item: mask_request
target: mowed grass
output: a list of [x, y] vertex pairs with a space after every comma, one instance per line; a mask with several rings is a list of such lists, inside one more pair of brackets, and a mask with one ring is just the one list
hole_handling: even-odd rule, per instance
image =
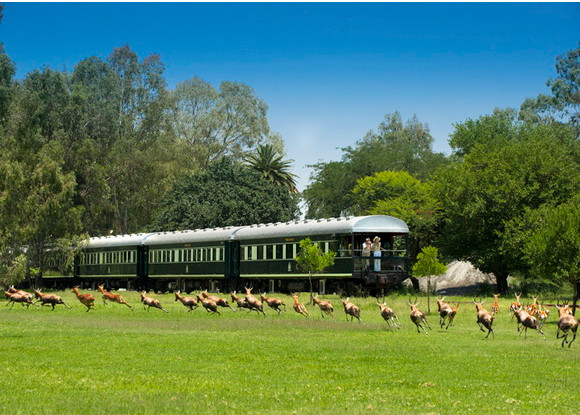
[[[313, 414], [370, 413], [417, 414], [580, 413], [579, 387], [580, 375], [580, 339], [563, 350], [555, 338], [557, 314], [554, 310], [544, 327], [548, 340], [535, 331], [519, 336], [508, 312], [509, 302], [503, 299], [495, 323], [495, 339], [486, 339], [475, 323], [474, 304], [461, 303], [454, 327], [439, 330], [436, 306], [432, 301], [429, 320], [433, 329], [428, 336], [418, 332], [410, 321], [407, 297], [387, 297], [388, 304], [396, 310], [404, 326], [398, 330], [387, 330], [373, 298], [351, 300], [362, 307], [363, 324], [346, 322], [340, 298], [324, 295], [334, 303], [336, 319], [322, 318], [316, 307], [308, 306], [312, 318], [306, 319], [292, 311], [290, 297], [281, 295], [287, 305], [287, 313], [280, 316], [268, 309], [267, 317], [224, 309], [221, 316], [208, 314], [201, 307], [190, 313], [170, 295], [155, 295], [170, 313], [166, 314], [158, 310], [144, 311], [135, 292], [122, 292], [135, 311], [117, 303], [104, 306], [97, 293], [96, 310], [88, 312], [70, 292], [61, 293], [71, 310], [59, 305], [53, 313], [49, 307], [26, 309], [17, 304], [11, 309], [0, 304], [0, 354], [2, 373], [0, 380], [0, 406], [4, 413], [75, 414], [173, 414], [177, 413], [248, 414]], [[420, 309], [427, 310], [426, 298], [421, 298]], [[301, 301], [308, 302], [308, 294], [302, 294]], [[469, 298], [447, 299], [468, 302]], [[486, 307], [493, 301], [487, 298]]]

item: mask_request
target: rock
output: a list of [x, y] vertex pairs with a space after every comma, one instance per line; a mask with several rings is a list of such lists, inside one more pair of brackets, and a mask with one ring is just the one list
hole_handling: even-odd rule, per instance
[[[477, 290], [482, 284], [491, 285], [496, 285], [496, 277], [492, 274], [487, 274], [474, 267], [470, 262], [464, 261], [454, 261], [447, 265], [447, 271], [445, 274], [431, 278], [431, 283], [435, 284], [437, 294], [452, 294], [465, 293]], [[419, 278], [420, 291], [427, 292], [428, 281], [428, 277]], [[402, 283], [407, 287], [413, 287], [409, 278]]]

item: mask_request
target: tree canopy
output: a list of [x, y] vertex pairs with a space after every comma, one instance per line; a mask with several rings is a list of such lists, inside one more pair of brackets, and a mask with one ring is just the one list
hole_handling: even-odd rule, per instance
[[211, 164], [207, 170], [199, 173], [188, 174], [176, 181], [173, 188], [168, 194], [152, 227], [155, 230], [175, 230], [246, 225], [257, 223], [272, 223], [296, 219], [298, 213], [297, 200], [285, 189], [265, 179], [257, 172], [247, 166], [236, 163], [229, 158], [223, 158]]

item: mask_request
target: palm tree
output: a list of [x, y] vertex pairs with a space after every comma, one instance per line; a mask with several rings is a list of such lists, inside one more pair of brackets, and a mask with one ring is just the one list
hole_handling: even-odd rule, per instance
[[295, 180], [296, 176], [288, 171], [291, 165], [294, 160], [282, 160], [282, 156], [279, 155], [272, 145], [268, 144], [258, 146], [256, 154], [248, 156], [246, 160], [251, 167], [261, 173], [264, 178], [274, 183], [286, 187], [290, 193], [298, 193]]

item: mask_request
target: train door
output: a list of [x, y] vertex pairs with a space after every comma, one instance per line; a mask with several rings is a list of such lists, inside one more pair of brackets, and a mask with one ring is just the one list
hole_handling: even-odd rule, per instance
[[237, 290], [240, 288], [238, 286], [240, 282], [240, 242], [231, 240], [224, 243], [225, 247], [225, 276], [227, 283], [225, 284], [230, 286], [226, 288], [230, 290]]
[[137, 265], [138, 289], [141, 290], [147, 290], [151, 287], [149, 287], [148, 269], [149, 248], [148, 246], [137, 246]]

